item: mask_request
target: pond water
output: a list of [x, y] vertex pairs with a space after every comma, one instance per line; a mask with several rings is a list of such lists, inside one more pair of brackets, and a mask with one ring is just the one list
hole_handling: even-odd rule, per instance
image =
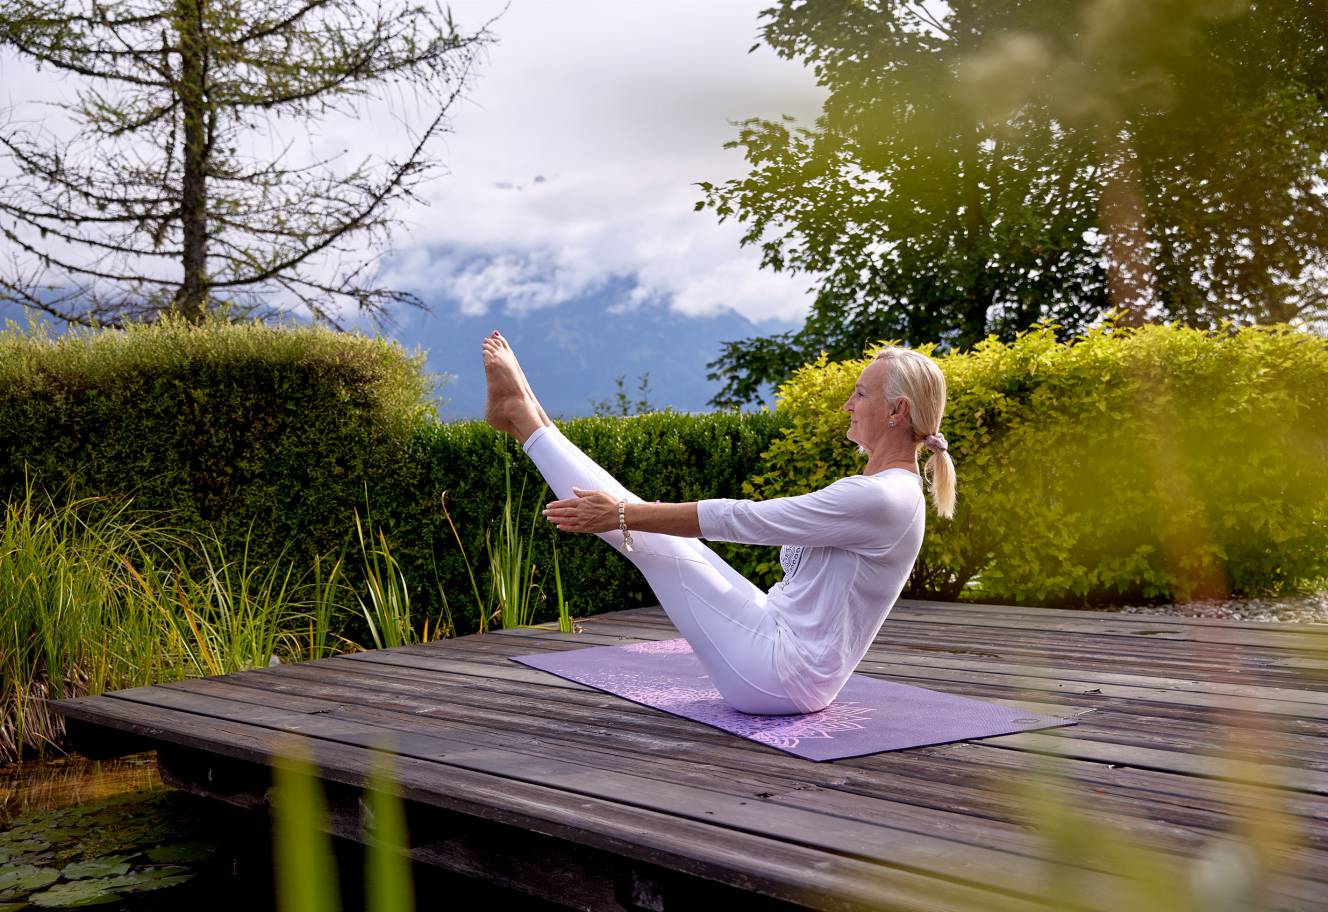
[[[264, 815], [239, 811], [219, 802], [202, 799], [163, 785], [152, 753], [108, 761], [90, 761], [74, 756], [0, 768], [0, 912], [88, 907], [129, 912], [172, 909], [277, 912], [268, 823]], [[415, 891], [421, 905], [436, 906], [440, 896], [462, 907], [491, 903], [500, 908], [546, 912], [560, 907], [417, 865]], [[363, 909], [363, 853], [358, 845], [337, 839], [338, 878], [345, 912]]]
[[158, 775], [154, 754], [140, 754], [112, 761], [89, 761], [76, 756], [28, 762], [0, 769], [0, 912], [15, 912], [20, 909], [83, 908], [138, 910], [177, 908], [182, 904], [201, 909], [232, 908], [241, 901], [258, 912], [272, 908], [270, 863], [244, 846], [253, 844], [243, 816], [166, 787]]

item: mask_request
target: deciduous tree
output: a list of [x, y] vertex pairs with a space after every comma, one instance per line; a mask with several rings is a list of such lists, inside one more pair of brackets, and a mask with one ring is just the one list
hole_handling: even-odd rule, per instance
[[1053, 320], [1068, 336], [1117, 308], [1126, 323], [1167, 318], [1191, 325], [1280, 322], [1321, 317], [1328, 308], [1328, 3], [1319, 0], [953, 0], [948, 5], [897, 0], [782, 0], [763, 14], [762, 39], [782, 56], [807, 62], [829, 94], [813, 128], [782, 120], [745, 120], [733, 145], [744, 150], [750, 173], [718, 185], [706, 183], [700, 207], [746, 224], [743, 243], [760, 245], [767, 269], [807, 273], [816, 292], [811, 315], [799, 332], [727, 343], [710, 376], [727, 382], [714, 404], [735, 405], [756, 398], [765, 381], [778, 381], [822, 350], [843, 359], [884, 338], [963, 349], [992, 333], [1006, 339], [1039, 321]]

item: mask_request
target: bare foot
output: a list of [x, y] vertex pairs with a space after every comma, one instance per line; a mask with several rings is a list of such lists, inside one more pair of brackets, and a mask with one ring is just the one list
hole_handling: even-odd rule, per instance
[[511, 434], [523, 443], [543, 423], [538, 405], [523, 383], [515, 355], [505, 341], [495, 334], [486, 338], [482, 344], [482, 357], [487, 383], [485, 421], [496, 429]]
[[542, 423], [547, 426], [552, 425], [552, 421], [544, 410], [534, 394], [531, 386], [518, 361], [516, 361], [515, 355], [506, 339], [497, 330], [489, 338], [495, 339], [503, 347], [512, 353], [513, 360], [516, 364], [516, 369], [522, 385], [538, 413]]

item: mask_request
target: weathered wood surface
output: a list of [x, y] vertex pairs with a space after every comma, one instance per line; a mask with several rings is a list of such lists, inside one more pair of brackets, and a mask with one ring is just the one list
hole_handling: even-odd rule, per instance
[[[587, 909], [692, 908], [706, 901], [751, 908], [886, 909], [1041, 909], [1056, 871], [1074, 882], [1073, 902], [1091, 910], [1133, 907], [1129, 885], [1106, 857], [1066, 870], [1030, 826], [1029, 796], [1015, 784], [1040, 775], [1047, 790], [1126, 832], [1130, 841], [1188, 861], [1240, 836], [1249, 819], [1276, 811], [1298, 836], [1274, 847], [1273, 908], [1324, 908], [1328, 882], [1328, 631], [1323, 628], [905, 601], [897, 606], [859, 670], [863, 674], [1079, 718], [1076, 726], [817, 764], [512, 663], [509, 656], [677, 636], [661, 609], [638, 609], [582, 620], [578, 634], [531, 628], [131, 690], [54, 704], [95, 749], [158, 747], [174, 782], [240, 803], [262, 803], [267, 764], [298, 740], [315, 757], [330, 788], [360, 789], [372, 750], [391, 749], [411, 812], [414, 853], [419, 858]], [[355, 833], [354, 800], [349, 800], [338, 830]]]

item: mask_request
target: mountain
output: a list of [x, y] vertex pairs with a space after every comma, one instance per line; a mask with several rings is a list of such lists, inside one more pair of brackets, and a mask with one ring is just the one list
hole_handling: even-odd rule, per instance
[[450, 375], [441, 386], [440, 416], [447, 420], [481, 417], [484, 398], [484, 380], [479, 347], [484, 336], [497, 328], [511, 343], [533, 388], [547, 412], [556, 418], [592, 414], [595, 401], [616, 399], [615, 378], [624, 377], [624, 390], [634, 403], [641, 377], [648, 372], [648, 401], [652, 407], [691, 411], [709, 410], [708, 400], [720, 390], [720, 382], [706, 380], [706, 363], [719, 355], [721, 342], [784, 331], [791, 324], [769, 322], [758, 325], [732, 311], [709, 317], [690, 317], [669, 311], [665, 304], [647, 304], [627, 310], [616, 307], [627, 297], [622, 288], [610, 288], [599, 294], [523, 313], [503, 313], [499, 306], [484, 316], [463, 315], [450, 302], [432, 302], [433, 312], [401, 314], [390, 334], [410, 350], [417, 347], [426, 351], [428, 371]]
[[[612, 284], [598, 293], [553, 306], [518, 313], [507, 312], [499, 301], [486, 316], [463, 315], [452, 300], [430, 300], [431, 312], [401, 311], [383, 334], [401, 342], [408, 350], [421, 349], [426, 353], [426, 370], [446, 377], [439, 387], [441, 417], [445, 420], [482, 417], [484, 380], [479, 351], [481, 339], [495, 328], [501, 331], [513, 346], [545, 410], [557, 418], [592, 414], [596, 402], [616, 399], [616, 378], [624, 377], [624, 389], [632, 403], [638, 399], [640, 378], [648, 373], [648, 401], [652, 407], [691, 411], [709, 411], [708, 400], [720, 390], [719, 382], [706, 380], [706, 363], [719, 355], [721, 342], [795, 329], [797, 325], [775, 320], [756, 324], [732, 310], [708, 317], [692, 317], [671, 312], [665, 304], [655, 303], [625, 308], [633, 284], [627, 280]], [[0, 305], [0, 328], [7, 317], [26, 326], [26, 319], [18, 305]], [[33, 316], [59, 334], [65, 326], [33, 311]]]

